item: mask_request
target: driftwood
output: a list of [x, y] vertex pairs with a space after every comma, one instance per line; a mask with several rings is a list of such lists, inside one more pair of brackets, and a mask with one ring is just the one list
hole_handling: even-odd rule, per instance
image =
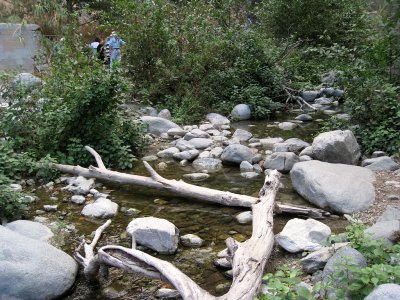
[[[213, 299], [236, 300], [252, 300], [258, 293], [265, 265], [271, 253], [274, 244], [273, 221], [274, 200], [279, 186], [280, 173], [273, 170], [265, 180], [264, 186], [260, 190], [258, 201], [251, 206], [253, 214], [253, 231], [250, 239], [241, 243], [232, 238], [228, 238], [226, 242], [228, 249], [228, 257], [232, 264], [233, 281], [230, 289], [225, 295], [218, 297], [213, 296], [199, 286], [186, 275], [170, 263], [151, 256], [135, 248], [136, 242], [132, 241], [132, 249], [113, 245], [101, 247], [94, 256], [94, 248], [102, 232], [109, 225], [110, 219], [96, 231], [94, 239], [90, 245], [83, 241], [76, 251], [74, 256], [84, 267], [85, 274], [90, 279], [95, 279], [101, 268], [116, 267], [143, 276], [162, 280], [174, 286], [184, 299], [209, 300]], [[78, 253], [84, 246], [85, 258]]]
[[306, 106], [315, 111], [317, 109], [308, 103], [301, 97], [297, 95], [294, 95], [294, 93], [298, 93], [299, 91], [284, 86], [283, 88], [287, 97], [286, 102], [287, 105], [290, 102], [297, 102], [297, 104], [299, 104], [301, 110], [304, 107], [302, 106]]
[[[188, 199], [194, 199], [228, 206], [249, 207], [257, 203], [259, 198], [227, 192], [189, 184], [181, 180], [179, 181], [166, 179], [159, 175], [147, 162], [143, 162], [151, 177], [140, 176], [113, 171], [106, 169], [99, 154], [93, 149], [88, 146], [84, 147], [95, 157], [98, 167], [91, 166], [87, 169], [79, 166], [75, 166], [59, 164], [53, 164], [54, 168], [64, 173], [68, 173], [89, 178], [95, 178], [121, 184], [137, 185], [157, 190], [169, 192]], [[275, 212], [293, 214], [305, 217], [310, 217], [316, 219], [321, 219], [331, 214], [321, 209], [303, 206], [277, 202]]]

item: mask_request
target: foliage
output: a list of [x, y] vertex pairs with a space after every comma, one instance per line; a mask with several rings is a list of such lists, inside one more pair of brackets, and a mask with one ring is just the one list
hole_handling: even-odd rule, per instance
[[298, 0], [287, 0], [285, 1], [275, 0], [264, 1], [260, 4], [258, 16], [263, 25], [269, 29], [275, 37], [282, 38], [293, 37], [297, 39], [305, 40], [311, 43], [316, 44], [332, 45], [334, 43], [352, 43], [356, 44], [358, 35], [363, 31], [359, 30], [363, 28], [364, 16], [367, 1], [363, 0], [310, 0], [306, 1]]
[[256, 299], [263, 300], [311, 300], [315, 299], [315, 294], [322, 288], [322, 284], [320, 283], [317, 284], [310, 290], [303, 286], [299, 285], [301, 281], [299, 276], [302, 274], [300, 270], [296, 268], [291, 269], [285, 265], [282, 267], [274, 274], [269, 273], [264, 276], [263, 279], [268, 287], [268, 293], [262, 295]]
[[0, 185], [0, 219], [6, 218], [7, 219], [12, 218], [19, 214], [22, 208], [23, 203], [22, 202], [22, 194], [13, 190], [7, 186], [5, 185]]

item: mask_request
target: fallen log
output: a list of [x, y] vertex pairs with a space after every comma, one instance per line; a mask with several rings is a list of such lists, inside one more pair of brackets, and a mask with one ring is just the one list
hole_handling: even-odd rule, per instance
[[[95, 279], [102, 267], [115, 267], [147, 277], [159, 279], [173, 285], [179, 292], [183, 299], [200, 300], [251, 300], [258, 294], [265, 265], [271, 253], [274, 244], [273, 221], [274, 200], [279, 186], [280, 172], [272, 171], [266, 179], [260, 191], [258, 201], [251, 206], [253, 214], [253, 229], [251, 238], [241, 243], [232, 238], [226, 240], [229, 258], [232, 263], [233, 279], [231, 287], [227, 293], [219, 297], [215, 297], [200, 287], [190, 278], [170, 263], [159, 259], [136, 249], [136, 242], [132, 240], [132, 249], [113, 245], [101, 247], [94, 256], [94, 248], [102, 232], [109, 225], [110, 219], [96, 231], [95, 238], [89, 246], [84, 240], [75, 252], [74, 256], [81, 265], [83, 265], [86, 276], [90, 279]], [[79, 252], [83, 245], [86, 257], [81, 256]]]
[[[72, 174], [89, 178], [95, 178], [115, 183], [141, 186], [157, 190], [169, 192], [188, 199], [194, 199], [228, 206], [249, 207], [258, 202], [258, 198], [229, 192], [216, 190], [187, 183], [181, 180], [171, 180], [164, 178], [157, 173], [147, 162], [143, 162], [150, 175], [150, 177], [136, 175], [118, 172], [106, 169], [99, 154], [92, 148], [86, 146], [85, 148], [94, 156], [99, 167], [89, 166], [89, 168], [85, 168], [77, 166], [58, 164], [51, 165], [60, 172]], [[321, 209], [284, 203], [276, 202], [276, 213], [284, 213], [317, 219], [322, 219], [331, 214]]]

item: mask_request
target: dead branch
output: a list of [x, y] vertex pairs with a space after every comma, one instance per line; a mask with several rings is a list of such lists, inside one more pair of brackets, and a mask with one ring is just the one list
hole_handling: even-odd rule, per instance
[[294, 93], [299, 93], [299, 91], [297, 90], [292, 89], [285, 86], [283, 86], [283, 90], [284, 90], [287, 97], [286, 102], [286, 104], [290, 103], [295, 101], [300, 107], [300, 109], [303, 109], [303, 105], [304, 105], [314, 110], [316, 110], [316, 108], [315, 108], [308, 103], [301, 97], [297, 95], [294, 95]]

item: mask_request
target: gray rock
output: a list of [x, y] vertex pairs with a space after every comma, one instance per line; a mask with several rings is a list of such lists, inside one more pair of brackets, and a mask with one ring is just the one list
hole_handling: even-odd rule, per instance
[[221, 257], [223, 258], [219, 258], [215, 260], [214, 261], [214, 265], [219, 268], [226, 269], [231, 269], [232, 267], [232, 263], [225, 257]]
[[54, 236], [53, 232], [46, 226], [36, 222], [24, 220], [18, 220], [7, 224], [6, 226], [7, 228], [24, 236], [32, 239], [44, 242], [48, 242], [50, 238]]
[[324, 105], [331, 105], [333, 103], [333, 99], [331, 98], [322, 97], [315, 100], [316, 105], [317, 104]]
[[290, 122], [283, 122], [278, 124], [278, 127], [283, 130], [292, 130], [297, 127], [298, 127], [298, 125], [294, 123]]
[[166, 119], [158, 117], [144, 116], [143, 115], [140, 119], [142, 122], [148, 125], [147, 131], [152, 134], [159, 136], [163, 133], [168, 133], [168, 130], [172, 128], [181, 128], [178, 125]]
[[201, 158], [210, 158], [211, 156], [210, 151], [204, 151], [200, 153], [198, 157]]
[[303, 91], [302, 93], [302, 97], [305, 101], [310, 102], [314, 101], [319, 95], [319, 92], [317, 91]]
[[298, 153], [305, 148], [310, 146], [310, 144], [300, 139], [296, 138], [291, 138], [286, 140], [282, 143], [278, 143], [274, 144], [273, 149], [274, 152], [293, 152]]
[[257, 177], [261, 174], [260, 173], [254, 172], [243, 172], [242, 171], [241, 176], [247, 179], [252, 179]]
[[[199, 127], [200, 130], [208, 132], [206, 131], [210, 130], [215, 130], [214, 126], [212, 124], [208, 123], [204, 124], [201, 124]], [[219, 132], [218, 129], [217, 131]]]
[[81, 176], [77, 176], [79, 177], [70, 177], [68, 180], [68, 186], [62, 189], [65, 189], [76, 194], [87, 195], [90, 191], [95, 186], [95, 182], [94, 179], [87, 179]]
[[321, 83], [325, 85], [326, 86], [330, 86], [334, 85], [335, 81], [336, 81], [336, 77], [338, 73], [339, 72], [334, 71], [330, 71], [326, 73], [325, 72], [322, 76], [321, 74]]
[[238, 223], [243, 224], [248, 224], [252, 222], [252, 211], [245, 211], [240, 213], [235, 217], [238, 222]]
[[232, 144], [225, 148], [222, 154], [221, 155], [221, 160], [225, 163], [236, 164], [240, 164], [242, 161], [246, 161], [251, 162], [253, 155], [253, 151], [249, 148], [243, 145], [239, 144]]
[[84, 207], [81, 213], [85, 216], [87, 217], [100, 218], [109, 218], [113, 217], [117, 214], [118, 210], [118, 204], [115, 203], [108, 199], [104, 198], [98, 198], [94, 203], [88, 204]]
[[276, 240], [281, 247], [290, 252], [294, 253], [306, 250], [311, 251], [319, 250], [322, 246], [321, 245], [329, 236], [331, 232], [330, 228], [326, 225], [320, 222], [313, 219], [302, 220], [302, 219], [295, 218], [290, 220], [289, 220], [281, 232], [276, 236]]
[[169, 158], [173, 157], [173, 155], [178, 153], [181, 151], [176, 147], [171, 147], [164, 150], [158, 152], [157, 155], [158, 157], [163, 158]]
[[158, 115], [157, 109], [153, 107], [143, 107], [145, 108], [141, 108], [139, 111], [141, 114], [153, 117], [157, 117]]
[[303, 270], [307, 273], [313, 273], [323, 268], [331, 256], [339, 249], [347, 245], [349, 243], [338, 243], [340, 244], [335, 244], [331, 247], [323, 247], [320, 249], [316, 251], [312, 252], [305, 257], [300, 260]]
[[80, 195], [75, 195], [71, 197], [71, 202], [77, 204], [83, 204], [86, 200], [84, 196]]
[[186, 131], [181, 128], [169, 128], [167, 132], [169, 136], [173, 136], [171, 137], [178, 136], [183, 137], [186, 133]]
[[272, 150], [274, 145], [274, 144], [278, 143], [282, 143], [284, 142], [283, 138], [277, 137], [279, 138], [270, 138], [260, 139], [260, 143], [262, 144], [263, 149], [268, 150]]
[[131, 208], [121, 207], [121, 212], [128, 216], [138, 216], [141, 212], [140, 210], [133, 208]]
[[16, 183], [12, 184], [9, 184], [9, 187], [16, 192], [22, 192], [22, 186], [19, 184], [15, 184]]
[[240, 164], [240, 171], [243, 172], [252, 172], [253, 170], [253, 165], [247, 161], [242, 161]]
[[391, 244], [393, 244], [396, 240], [400, 231], [400, 220], [392, 220], [390, 221], [381, 221], [376, 223], [372, 226], [365, 230], [365, 233], [370, 234], [372, 239], [384, 239], [386, 243]]
[[143, 157], [142, 156], [142, 161], [147, 161], [147, 162], [151, 161], [155, 161], [159, 159], [158, 158], [156, 155], [151, 155]]
[[224, 149], [221, 147], [214, 147], [216, 148], [212, 148], [210, 152], [210, 157], [215, 158], [219, 158], [223, 152]]
[[399, 300], [400, 298], [400, 284], [388, 283], [386, 284], [382, 284], [376, 287], [364, 300]]
[[264, 166], [265, 169], [275, 169], [281, 172], [289, 172], [298, 161], [299, 163], [299, 158], [295, 153], [291, 152], [277, 152], [270, 155], [265, 159]]
[[179, 161], [183, 160], [187, 160], [190, 161], [194, 159], [199, 155], [199, 151], [195, 149], [191, 150], [189, 150], [177, 153], [176, 152], [173, 156], [174, 159], [180, 160]]
[[351, 117], [349, 114], [344, 113], [342, 114], [337, 114], [336, 117], [337, 119], [346, 121], [350, 121]]
[[382, 156], [380, 157], [363, 160], [361, 165], [371, 170], [376, 171], [394, 171], [400, 168], [400, 166], [388, 156]]
[[312, 147], [313, 146], [309, 146], [305, 148], [300, 152], [299, 157], [300, 155], [300, 157], [305, 155], [311, 157], [313, 156]]
[[176, 142], [175, 147], [177, 148], [181, 151], [183, 151], [195, 149], [194, 145], [188, 141], [183, 139], [180, 139]]
[[230, 123], [229, 119], [217, 113], [210, 113], [206, 115], [206, 118], [211, 124], [216, 125], [229, 125]]
[[21, 203], [27, 204], [31, 204], [35, 202], [38, 199], [34, 197], [29, 195], [24, 195], [24, 196], [20, 198]]
[[387, 206], [383, 214], [378, 218], [377, 222], [389, 221], [396, 220], [400, 220], [400, 208], [395, 206]]
[[327, 132], [319, 134], [314, 140], [312, 144], [313, 156], [315, 159], [320, 160], [325, 162], [336, 163], [340, 163], [347, 164], [356, 165], [361, 155], [360, 151], [360, 147], [356, 139], [353, 134], [350, 130], [341, 131], [340, 129], [335, 131]]
[[220, 159], [210, 158], [197, 158], [197, 159], [193, 161], [192, 165], [195, 169], [200, 171], [205, 170], [209, 172], [215, 172], [219, 171], [222, 167], [222, 163]]
[[181, 242], [184, 246], [193, 248], [197, 248], [201, 247], [204, 243], [204, 240], [202, 239], [198, 236], [194, 234], [187, 234], [185, 235], [180, 237]]
[[263, 170], [259, 164], [254, 164], [253, 167], [254, 172], [259, 173], [259, 174], [263, 173]]
[[19, 234], [5, 227], [0, 226], [0, 299], [30, 299], [34, 300], [51, 299], [55, 299], [60, 297], [71, 288], [74, 283], [78, 268], [77, 264], [72, 257], [50, 245], [46, 243], [29, 238]]
[[373, 172], [365, 168], [354, 166], [339, 164], [331, 164], [313, 160], [313, 161], [302, 162], [296, 163], [290, 173], [293, 187], [302, 197], [319, 207], [343, 214], [344, 213], [348, 214], [358, 212], [366, 209], [375, 199], [375, 190], [373, 184], [375, 177]]
[[251, 118], [251, 110], [249, 105], [245, 104], [238, 104], [232, 109], [231, 113], [231, 117], [235, 120], [247, 120]]
[[168, 109], [164, 109], [162, 110], [158, 113], [158, 117], [163, 118], [169, 120], [171, 120], [171, 114], [169, 110]]
[[192, 181], [202, 181], [207, 179], [211, 176], [209, 174], [203, 173], [192, 173], [190, 174], [184, 174], [183, 177], [184, 178], [188, 179]]
[[208, 138], [211, 136], [206, 132], [196, 128], [187, 133], [184, 137], [184, 139], [189, 141], [190, 140], [194, 138]]
[[58, 207], [58, 205], [44, 205], [43, 208], [46, 212], [53, 212], [57, 211]]
[[300, 115], [299, 115], [294, 119], [297, 120], [305, 122], [308, 122], [313, 120], [313, 118], [308, 114], [302, 114]]
[[375, 158], [384, 156], [388, 156], [387, 155], [384, 151], [374, 151], [371, 156], [371, 158]]
[[305, 155], [301, 156], [300, 155], [299, 161], [301, 162], [305, 161], [309, 161], [313, 160], [313, 158], [309, 156]]
[[264, 159], [263, 155], [259, 153], [256, 153], [253, 157], [251, 163], [256, 164], [257, 164]]
[[213, 144], [213, 140], [206, 138], [194, 138], [190, 140], [190, 142], [195, 148], [196, 149], [201, 149], [199, 150], [205, 149], [209, 147]]
[[338, 98], [342, 98], [344, 94], [344, 91], [339, 89], [334, 89], [333, 94], [332, 92], [332, 96]]
[[232, 136], [232, 138], [238, 140], [240, 142], [244, 142], [249, 140], [253, 135], [249, 132], [245, 130], [239, 129], [237, 129]]
[[173, 289], [161, 288], [157, 290], [157, 297], [163, 300], [164, 299], [181, 299], [180, 294], [177, 290]]
[[153, 217], [136, 218], [128, 224], [127, 229], [128, 234], [134, 238], [137, 243], [146, 247], [154, 250], [162, 254], [174, 254], [177, 250], [179, 238], [179, 231], [176, 226], [167, 220]]

